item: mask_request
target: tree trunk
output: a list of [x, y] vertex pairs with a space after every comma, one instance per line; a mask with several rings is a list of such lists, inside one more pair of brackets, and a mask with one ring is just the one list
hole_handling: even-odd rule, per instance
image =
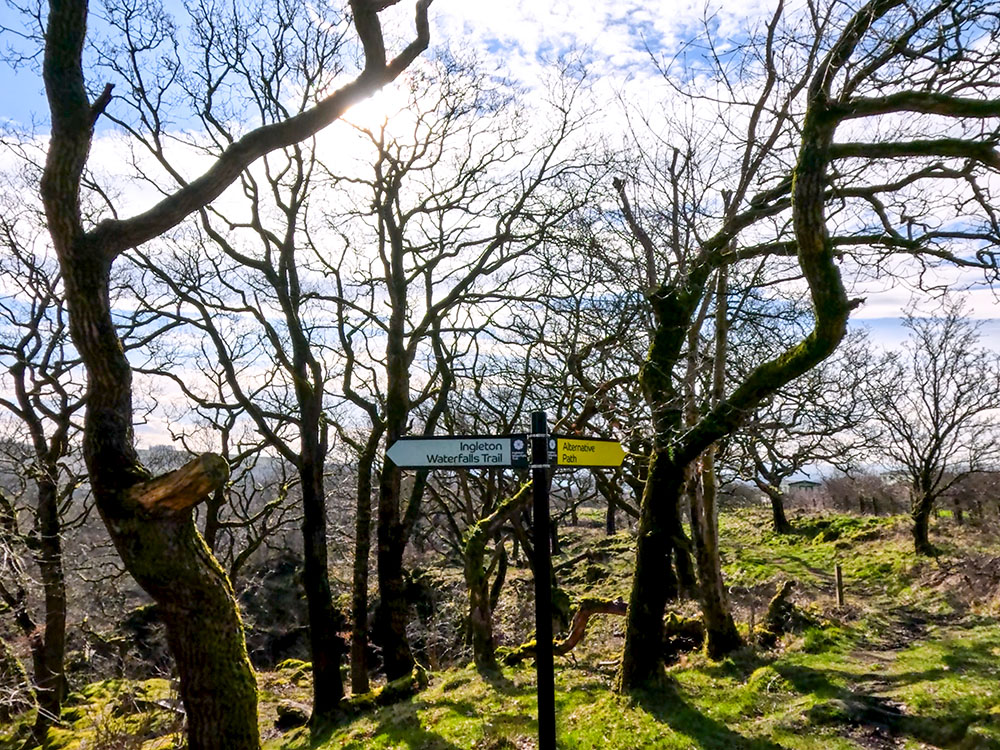
[[659, 683], [665, 674], [662, 654], [663, 624], [666, 602], [678, 597], [678, 582], [673, 565], [676, 542], [683, 534], [680, 505], [684, 486], [684, 467], [674, 464], [672, 438], [681, 430], [683, 413], [677, 404], [678, 394], [671, 375], [679, 358], [693, 306], [690, 300], [683, 302], [673, 293], [661, 289], [649, 295], [656, 322], [652, 344], [638, 375], [644, 396], [651, 409], [654, 433], [641, 501], [635, 567], [626, 620], [625, 641], [621, 665], [616, 682], [616, 690], [623, 692]]
[[667, 600], [678, 598], [677, 580], [672, 565], [673, 541], [677, 535], [676, 520], [680, 515], [675, 511], [683, 489], [684, 472], [670, 463], [667, 455], [656, 451], [651, 458], [648, 478], [642, 500], [637, 545], [635, 569], [627, 613], [625, 646], [617, 682], [618, 691], [626, 691], [656, 684], [665, 676], [662, 654], [663, 619]]
[[680, 503], [679, 500], [672, 509], [676, 516], [673, 521], [673, 528], [677, 531], [674, 540], [674, 561], [679, 593], [686, 597], [696, 597], [698, 589], [698, 581], [695, 566], [691, 553], [692, 541], [684, 534]]
[[495, 611], [508, 573], [508, 560], [503, 535], [498, 535], [495, 540], [497, 558], [496, 571], [494, 575], [493, 581], [490, 586], [490, 594], [489, 601], [491, 611]]
[[[377, 563], [379, 587], [379, 602], [375, 618], [375, 635], [381, 647], [385, 674], [390, 681], [411, 673], [415, 662], [407, 638], [408, 607], [405, 597], [402, 560], [407, 540], [402, 508], [401, 487], [401, 471], [389, 459], [385, 459], [380, 479], [379, 491], [377, 539]], [[379, 206], [389, 249], [386, 283], [391, 310], [387, 328], [385, 418], [387, 447], [405, 434], [410, 407], [409, 357], [406, 346], [407, 280], [404, 264], [404, 239], [394, 216], [392, 204]]]
[[717, 659], [741, 647], [744, 643], [738, 632], [729, 607], [724, 586], [718, 545], [717, 522], [717, 479], [715, 469], [715, 446], [706, 451], [702, 462], [701, 473], [700, 489], [696, 487], [692, 494], [692, 536], [697, 540], [695, 546], [697, 557], [702, 609], [705, 628], [706, 650], [710, 658]]
[[381, 648], [385, 675], [390, 681], [403, 677], [411, 672], [415, 664], [406, 633], [409, 616], [405, 592], [402, 561], [406, 543], [399, 511], [401, 487], [400, 470], [387, 459], [383, 468], [380, 483], [377, 537], [377, 570], [379, 586], [379, 602], [375, 615], [375, 630], [373, 634]]
[[[116, 540], [116, 546], [131, 570], [141, 570], [137, 578], [156, 601], [167, 630], [167, 638], [181, 677], [181, 693], [188, 720], [188, 746], [194, 750], [216, 750], [259, 747], [256, 683], [247, 655], [234, 595], [227, 578], [208, 550], [188, 514], [186, 518], [152, 524], [142, 520], [129, 519]], [[155, 560], [147, 553], [150, 548], [158, 549], [172, 560]]]
[[[255, 750], [259, 747], [256, 682], [246, 651], [241, 620], [230, 583], [195, 528], [191, 509], [227, 481], [228, 467], [223, 458], [209, 454], [151, 482], [133, 449], [131, 389], [131, 371], [113, 327], [108, 295], [110, 264], [101, 260], [97, 248], [68, 244], [55, 226], [52, 233], [62, 266], [73, 339], [89, 374], [84, 435], [84, 452], [96, 504], [127, 570], [158, 605], [180, 678], [180, 690], [188, 720], [188, 744], [191, 750]], [[52, 189], [43, 182], [43, 197]]]
[[492, 620], [491, 595], [485, 563], [485, 551], [487, 539], [487, 530], [485, 525], [477, 525], [467, 541], [465, 552], [465, 578], [469, 596], [469, 625], [475, 666], [482, 672], [499, 672], [500, 668], [496, 659]]
[[[353, 102], [395, 77], [428, 45], [427, 2], [418, 3], [417, 39], [387, 65], [376, 4], [352, 3], [354, 24], [363, 43], [366, 60], [364, 75], [301, 115], [250, 132], [233, 148], [227, 149], [202, 178], [191, 181], [143, 214], [123, 221], [109, 216], [87, 232], [84, 227], [80, 193], [96, 122], [111, 99], [111, 85], [92, 103], [87, 92], [82, 61], [89, 9], [86, 0], [65, 0], [49, 3], [42, 70], [52, 120], [40, 190], [50, 236], [62, 270], [71, 336], [88, 375], [83, 447], [94, 499], [125, 567], [158, 605], [176, 661], [188, 723], [189, 750], [258, 750], [257, 687], [246, 650], [242, 626], [232, 586], [195, 527], [191, 509], [228, 480], [228, 465], [223, 458], [209, 454], [153, 481], [139, 461], [134, 447], [131, 368], [115, 329], [109, 297], [111, 270], [117, 256], [162, 234], [221, 194], [256, 158], [276, 148], [308, 138], [335, 119]], [[307, 507], [306, 514], [318, 524], [307, 531], [307, 585], [326, 573], [308, 562], [308, 556], [317, 551], [320, 532], [325, 551], [325, 522]], [[322, 478], [322, 459], [315, 472]], [[321, 619], [310, 614], [312, 627]]]
[[203, 530], [203, 536], [209, 549], [215, 554], [218, 537], [218, 533], [221, 527], [221, 521], [220, 514], [226, 500], [226, 489], [223, 487], [219, 487], [206, 502], [206, 515]]
[[622, 490], [621, 478], [622, 474], [620, 469], [610, 470], [598, 469], [593, 472], [597, 490], [607, 503], [605, 518], [605, 530], [607, 537], [616, 534], [616, 512], [618, 504], [617, 500]]
[[368, 640], [368, 578], [371, 541], [371, 516], [373, 467], [382, 430], [374, 428], [359, 458], [358, 477], [356, 500], [355, 549], [353, 569], [352, 602], [351, 668], [352, 693], [356, 695], [370, 691], [367, 660]]
[[[496, 660], [492, 621], [493, 606], [500, 593], [496, 581], [492, 590], [488, 584], [488, 577], [485, 564], [486, 544], [491, 537], [496, 538], [498, 544], [504, 544], [499, 532], [507, 521], [514, 521], [515, 529], [520, 526], [516, 519], [522, 514], [525, 507], [529, 507], [533, 497], [530, 484], [525, 484], [515, 494], [499, 503], [492, 513], [473, 524], [465, 541], [464, 554], [464, 572], [469, 598], [469, 624], [475, 664], [482, 671], [500, 670]], [[501, 569], [497, 572], [498, 579], [505, 574], [505, 553], [501, 550]], [[528, 545], [521, 543], [528, 555]]]
[[784, 494], [779, 487], [766, 483], [763, 489], [769, 499], [772, 511], [772, 520], [774, 531], [779, 534], [789, 534], [793, 532], [793, 527], [787, 519], [784, 508]]
[[62, 561], [61, 534], [62, 530], [59, 515], [57, 489], [54, 479], [59, 467], [52, 465], [46, 467], [45, 476], [37, 482], [38, 506], [36, 515], [39, 546], [36, 558], [40, 571], [44, 595], [45, 627], [32, 633], [29, 639], [31, 649], [38, 710], [32, 732], [35, 741], [43, 744], [49, 726], [58, 719], [67, 690], [64, 663], [66, 640], [66, 589]]
[[[687, 492], [691, 507], [691, 528], [698, 568], [699, 591], [705, 630], [706, 650], [711, 658], [716, 659], [740, 647], [742, 643], [730, 611], [723, 582], [718, 539], [718, 483], [715, 463], [716, 443], [704, 448], [700, 461], [695, 461], [685, 468]], [[728, 276], [726, 267], [718, 269], [715, 297], [715, 342], [709, 404], [714, 408], [725, 398], [726, 361], [728, 350]], [[687, 397], [687, 427], [694, 425], [699, 419], [695, 380], [696, 362], [690, 362], [688, 370]], [[697, 350], [697, 328], [693, 327], [689, 333], [690, 358]]]
[[929, 541], [929, 522], [934, 503], [934, 497], [926, 492], [918, 492], [915, 496], [912, 503], [911, 514], [913, 521], [912, 533], [914, 540], [915, 553], [919, 555], [930, 556], [935, 555], [936, 549]]
[[335, 719], [344, 691], [340, 669], [344, 648], [339, 632], [341, 619], [334, 606], [329, 582], [325, 496], [323, 484], [322, 459], [304, 450], [301, 469], [303, 514], [302, 529], [304, 558], [303, 587], [306, 596], [313, 681], [313, 707], [311, 724], [315, 727]]
[[180, 679], [180, 690], [188, 720], [189, 750], [257, 750], [259, 743], [256, 682], [247, 654], [238, 608], [230, 583], [195, 528], [191, 508], [226, 482], [229, 467], [221, 457], [209, 455], [151, 482], [134, 449], [131, 369], [114, 326], [109, 297], [111, 263], [124, 246], [108, 244], [103, 224], [88, 235], [82, 228], [79, 189], [90, 148], [94, 123], [104, 104], [91, 105], [85, 90], [81, 61], [88, 12], [86, 2], [64, 2], [51, 4], [47, 21], [43, 72], [52, 119], [51, 137], [40, 187], [50, 234], [61, 267], [72, 339], [88, 374], [83, 449], [95, 502], [127, 570], [159, 606]]

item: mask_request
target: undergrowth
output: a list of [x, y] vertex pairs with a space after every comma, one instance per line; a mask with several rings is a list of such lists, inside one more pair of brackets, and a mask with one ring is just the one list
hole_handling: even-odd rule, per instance
[[[836, 750], [852, 748], [1000, 748], [1000, 622], [992, 611], [975, 603], [984, 599], [979, 582], [964, 591], [955, 582], [969, 554], [1000, 558], [1000, 545], [968, 528], [947, 540], [938, 559], [923, 562], [913, 557], [905, 518], [797, 518], [795, 533], [783, 536], [769, 532], [765, 513], [743, 510], [722, 516], [726, 579], [749, 645], [717, 663], [700, 653], [690, 653], [668, 668], [668, 678], [660, 689], [621, 697], [611, 690], [621, 646], [623, 618], [596, 617], [584, 643], [555, 664], [558, 747], [617, 750], [690, 748], [768, 750]], [[430, 686], [412, 699], [371, 712], [311, 739], [305, 727], [282, 732], [275, 727], [276, 706], [284, 700], [308, 706], [308, 665], [290, 660], [275, 671], [261, 674], [261, 728], [267, 750], [325, 750], [333, 748], [435, 750], [534, 748], [536, 735], [534, 677], [531, 664], [505, 669], [502, 676], [479, 674], [472, 666], [433, 672]], [[162, 708], [171, 691], [166, 680], [137, 683], [105, 681], [84, 687], [69, 700], [53, 748], [170, 748], [180, 745], [175, 713]], [[585, 595], [627, 596], [633, 544], [626, 533], [605, 540], [598, 529], [567, 529], [565, 551], [556, 564], [591, 548], [596, 553], [561, 573], [558, 580], [573, 600]], [[802, 615], [797, 630], [784, 636], [772, 651], [756, 647], [747, 624], [748, 607], [787, 577], [798, 583], [794, 600]], [[833, 597], [833, 568], [839, 563], [844, 572], [847, 603], [839, 608]], [[11, 747], [12, 728], [0, 732], [0, 750]], [[524, 607], [507, 602], [510, 613]]]

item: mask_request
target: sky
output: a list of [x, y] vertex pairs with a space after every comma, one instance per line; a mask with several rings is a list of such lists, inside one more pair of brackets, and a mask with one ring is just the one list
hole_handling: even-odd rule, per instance
[[[721, 37], [740, 28], [750, 19], [763, 19], [772, 7], [771, 0], [747, 0], [738, 4], [718, 2], [707, 10], [702, 0], [508, 0], [492, 3], [458, 0], [434, 0], [431, 9], [432, 47], [446, 44], [473, 52], [485, 67], [506, 70], [530, 89], [545, 76], [549, 61], [569, 56], [587, 66], [592, 81], [605, 96], [619, 95], [647, 110], [662, 106], [663, 85], [654, 60], [670, 58], [706, 22], [716, 26]], [[898, 323], [901, 312], [918, 294], [913, 286], [895, 279], [889, 282], [868, 282], [855, 289], [867, 301], [851, 318], [869, 329], [876, 343], [896, 347], [906, 335]], [[44, 136], [46, 107], [36, 61], [28, 61], [15, 69], [0, 63], [0, 91], [4, 91], [0, 122], [39, 123], [36, 132]], [[984, 341], [1000, 348], [1000, 314], [994, 292], [981, 283], [980, 275], [954, 273], [948, 283], [965, 291], [971, 316], [984, 320]], [[390, 39], [396, 30], [396, 50], [412, 31], [413, 3], [403, 0], [382, 14]], [[1, 49], [27, 48], [10, 30], [20, 25], [8, 3], [0, 4], [0, 27], [4, 27]], [[113, 161], [115, 152], [109, 148], [100, 158]], [[168, 0], [168, 7], [179, 7], [177, 0]], [[691, 64], [697, 65], [696, 52], [692, 52]]]

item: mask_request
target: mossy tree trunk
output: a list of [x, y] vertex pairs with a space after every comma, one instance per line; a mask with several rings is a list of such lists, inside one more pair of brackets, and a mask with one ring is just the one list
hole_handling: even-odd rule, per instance
[[[825, 221], [826, 170], [836, 119], [830, 115], [829, 91], [837, 74], [872, 23], [891, 9], [891, 3], [875, 3], [852, 17], [811, 80], [800, 135], [799, 154], [792, 181], [748, 200], [747, 191], [755, 157], [753, 147], [748, 145], [743, 185], [731, 198], [733, 207], [747, 200], [747, 208], [732, 212], [718, 233], [704, 240], [675, 276], [648, 292], [655, 323], [651, 346], [639, 378], [654, 415], [654, 446], [647, 485], [643, 495], [635, 571], [627, 616], [625, 648], [618, 683], [619, 690], [632, 690], [657, 682], [663, 675], [659, 641], [667, 593], [669, 543], [662, 528], [683, 491], [685, 469], [714, 443], [732, 433], [763, 399], [825, 359], [843, 338], [850, 309]], [[815, 319], [814, 328], [801, 342], [758, 366], [683, 433], [680, 429], [682, 404], [675, 385], [682, 377], [675, 372], [689, 325], [707, 290], [708, 277], [737, 251], [731, 250], [738, 234], [763, 216], [790, 209], [799, 265], [810, 289]], [[654, 257], [655, 246], [640, 226], [626, 198], [621, 180], [616, 182], [626, 221], [650, 260]], [[758, 114], [768, 106], [766, 91], [757, 105]], [[680, 243], [675, 243], [675, 257], [680, 257]]]
[[223, 459], [210, 455], [189, 465], [193, 479], [164, 494], [159, 489], [178, 472], [153, 481], [137, 459], [132, 442], [131, 373], [113, 325], [108, 294], [110, 269], [99, 244], [60, 233], [58, 221], [66, 217], [59, 197], [64, 165], [53, 147], [42, 191], [52, 220], [52, 234], [62, 263], [73, 338], [89, 373], [84, 440], [84, 451], [95, 501], [127, 570], [157, 603], [181, 680], [180, 690], [188, 718], [188, 742], [192, 750], [254, 749], [259, 747], [256, 682], [247, 656], [237, 604], [228, 580], [195, 528], [191, 509], [227, 480], [228, 467]]
[[625, 645], [618, 680], [619, 689], [626, 690], [658, 683], [663, 676], [663, 621], [666, 603], [678, 597], [678, 585], [671, 559], [674, 546], [676, 515], [670, 505], [678, 503], [683, 493], [684, 470], [670, 463], [668, 453], [656, 451], [651, 459], [645, 494], [642, 498], [634, 574], [627, 612]]
[[476, 526], [466, 541], [465, 552], [465, 567], [464, 571], [469, 600], [469, 633], [473, 651], [473, 659], [477, 669], [483, 672], [499, 672], [499, 665], [496, 659], [494, 634], [492, 625], [493, 605], [485, 562], [487, 535], [484, 527]]
[[673, 561], [678, 539], [683, 533], [680, 523], [686, 476], [685, 465], [676, 463], [673, 442], [682, 429], [683, 411], [679, 393], [674, 385], [674, 374], [687, 333], [687, 323], [698, 300], [661, 287], [650, 295], [656, 326], [648, 355], [639, 373], [639, 380], [653, 415], [654, 434], [651, 455], [641, 502], [635, 566], [626, 622], [626, 639], [618, 681], [619, 690], [628, 690], [658, 681], [663, 669], [662, 647], [664, 614], [667, 601], [678, 597], [678, 580]]
[[144, 213], [129, 219], [108, 219], [87, 231], [81, 213], [81, 186], [97, 119], [111, 101], [111, 86], [93, 103], [87, 97], [82, 60], [88, 16], [87, 0], [51, 2], [46, 22], [43, 74], [51, 115], [51, 129], [47, 157], [40, 187], [49, 230], [63, 275], [72, 337], [88, 375], [83, 447], [95, 502], [125, 567], [157, 604], [177, 666], [188, 723], [188, 746], [193, 750], [256, 750], [259, 746], [256, 682], [246, 651], [238, 608], [229, 581], [194, 526], [192, 509], [228, 480], [228, 464], [220, 457], [207, 454], [176, 471], [153, 480], [139, 461], [134, 447], [131, 369], [114, 326], [109, 295], [113, 262], [124, 251], [158, 237], [219, 196], [259, 156], [314, 135], [354, 103], [397, 76], [428, 45], [427, 0], [418, 3], [417, 38], [394, 60], [387, 61], [375, 4], [352, 2], [353, 20], [365, 50], [365, 70], [360, 76], [297, 117], [251, 131], [225, 151], [202, 177], [187, 182]]
[[382, 432], [380, 425], [372, 430], [359, 455], [356, 497], [355, 546], [353, 570], [352, 591], [351, 671], [352, 694], [359, 695], [370, 691], [367, 656], [368, 644], [368, 588], [369, 558], [371, 546], [371, 512], [373, 488], [373, 469]]
[[[527, 483], [514, 494], [500, 502], [481, 519], [472, 525], [464, 541], [464, 575], [469, 598], [469, 623], [474, 662], [481, 671], [493, 672], [500, 671], [495, 652], [496, 646], [492, 624], [493, 608], [499, 595], [496, 580], [491, 588], [486, 562], [486, 550], [490, 539], [497, 538], [502, 526], [530, 507], [532, 499], [531, 484]], [[496, 543], [504, 544], [501, 537]], [[497, 576], [503, 575], [499, 570]]]

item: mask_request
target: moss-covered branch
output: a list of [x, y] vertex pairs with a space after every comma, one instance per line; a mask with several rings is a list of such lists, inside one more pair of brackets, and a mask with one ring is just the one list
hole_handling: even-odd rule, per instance
[[910, 112], [922, 114], [934, 114], [954, 117], [987, 118], [1000, 116], [1000, 100], [985, 100], [956, 97], [937, 92], [903, 91], [880, 97], [858, 97], [832, 110], [841, 119], [846, 119], [899, 112]]
[[858, 158], [872, 159], [891, 158], [936, 157], [970, 159], [996, 169], [1000, 169], [1000, 155], [991, 143], [954, 138], [918, 140], [875, 143], [857, 142], [849, 142], [833, 144], [829, 148], [829, 159]]
[[496, 659], [492, 627], [492, 602], [496, 594], [490, 590], [485, 562], [487, 544], [500, 530], [503, 524], [512, 518], [531, 502], [532, 496], [530, 480], [515, 493], [501, 502], [493, 512], [473, 525], [466, 536], [464, 547], [464, 575], [469, 597], [469, 624], [475, 664], [482, 670], [495, 671], [499, 668]]

